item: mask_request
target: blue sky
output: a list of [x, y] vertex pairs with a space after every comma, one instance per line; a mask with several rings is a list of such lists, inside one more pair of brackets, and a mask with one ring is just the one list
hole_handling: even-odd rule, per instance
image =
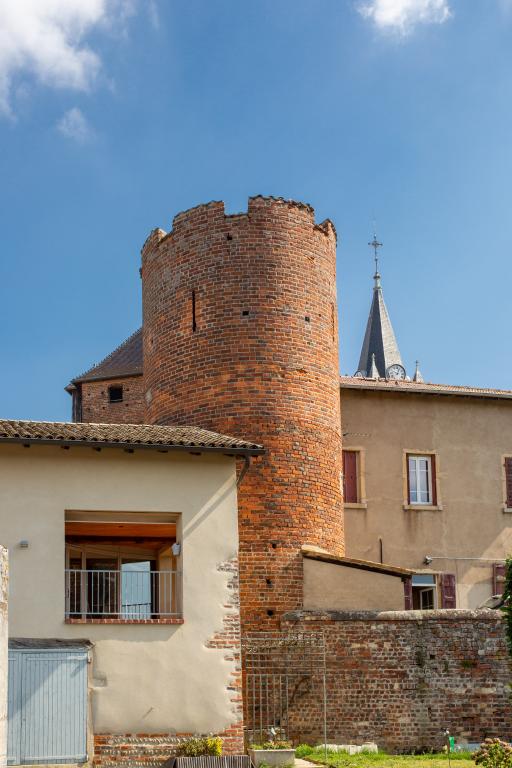
[[512, 0], [209, 0], [4, 0], [0, 9], [0, 97], [1, 343], [0, 417], [68, 420], [71, 400], [63, 390], [68, 380], [96, 362], [140, 325], [139, 249], [153, 227], [168, 229], [176, 212], [211, 199], [224, 199], [228, 212], [245, 211], [249, 194], [271, 194], [307, 201], [315, 207], [318, 220], [331, 217], [339, 233], [338, 265], [341, 329], [341, 372], [355, 372], [370, 303], [373, 265], [369, 246], [374, 217], [382, 247], [381, 268], [384, 292], [404, 361], [411, 373], [417, 357], [427, 381], [512, 388], [509, 321], [512, 247], [510, 233], [512, 158]]

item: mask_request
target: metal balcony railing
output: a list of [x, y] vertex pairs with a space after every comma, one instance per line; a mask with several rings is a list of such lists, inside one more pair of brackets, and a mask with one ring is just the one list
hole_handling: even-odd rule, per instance
[[127, 568], [120, 570], [65, 570], [66, 598], [66, 618], [92, 618], [141, 619], [174, 618], [181, 618], [181, 573], [177, 571], [145, 571]]

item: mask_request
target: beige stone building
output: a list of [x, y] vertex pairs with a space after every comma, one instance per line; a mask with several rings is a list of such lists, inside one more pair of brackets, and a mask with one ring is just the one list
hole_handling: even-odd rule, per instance
[[[341, 381], [342, 417], [345, 436], [344, 450], [348, 453], [352, 474], [345, 503], [347, 556], [385, 562], [415, 570], [413, 581], [413, 608], [451, 607], [478, 608], [500, 591], [504, 560], [512, 551], [512, 505], [510, 475], [512, 456], [512, 393], [462, 387], [449, 387], [413, 382], [343, 377]], [[421, 477], [416, 483], [419, 472], [425, 476], [424, 496], [420, 496]]]
[[[417, 365], [412, 381], [407, 375], [383, 297], [377, 257], [373, 296], [357, 374], [339, 379], [343, 431], [346, 553], [349, 558], [363, 559], [410, 569], [414, 572], [405, 592], [408, 608], [474, 608], [494, 605], [493, 596], [501, 595], [505, 560], [512, 551], [512, 391], [425, 383]], [[380, 245], [375, 238], [371, 244], [376, 252]]]

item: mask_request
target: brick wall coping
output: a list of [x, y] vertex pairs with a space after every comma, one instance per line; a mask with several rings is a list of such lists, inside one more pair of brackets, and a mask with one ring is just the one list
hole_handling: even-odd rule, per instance
[[500, 610], [486, 609], [471, 610], [467, 609], [440, 609], [436, 610], [430, 610], [372, 611], [345, 610], [347, 611], [301, 610], [284, 613], [280, 619], [284, 622], [315, 622], [324, 621], [328, 622], [355, 621], [367, 622], [384, 621], [394, 622], [403, 621], [412, 621], [416, 622], [431, 621], [443, 622], [478, 621], [501, 622], [502, 616]]

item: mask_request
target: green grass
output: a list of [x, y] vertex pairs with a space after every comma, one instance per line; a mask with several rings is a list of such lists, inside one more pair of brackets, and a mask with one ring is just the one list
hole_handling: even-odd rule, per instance
[[[448, 757], [446, 753], [414, 755], [390, 755], [382, 752], [376, 753], [360, 754], [351, 756], [344, 753], [327, 752], [327, 763], [325, 759], [325, 753], [323, 747], [316, 747], [312, 753], [304, 755], [304, 759], [313, 762], [327, 765], [331, 768], [372, 768], [373, 765], [377, 768], [448, 768]], [[456, 763], [456, 768], [476, 768], [469, 752], [460, 752], [450, 754], [451, 761]]]

